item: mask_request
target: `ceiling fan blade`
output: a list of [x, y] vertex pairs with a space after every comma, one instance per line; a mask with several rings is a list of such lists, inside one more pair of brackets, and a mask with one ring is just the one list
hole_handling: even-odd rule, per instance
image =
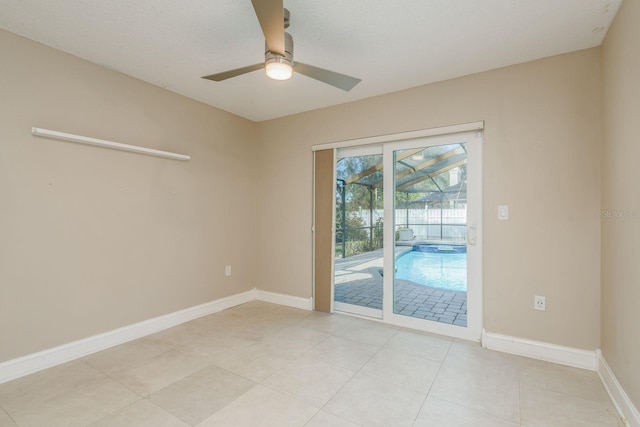
[[264, 68], [264, 62], [240, 68], [219, 73], [201, 77], [205, 79], [216, 81], [221, 81], [244, 74]]
[[284, 9], [282, 0], [252, 0], [253, 7], [256, 14], [265, 37], [267, 47], [272, 53], [276, 53], [281, 55], [285, 55], [284, 20]]
[[294, 62], [294, 70], [302, 74], [330, 85], [336, 87], [345, 91], [349, 91], [359, 83], [361, 79], [356, 78], [336, 72], [324, 69], [299, 62]]

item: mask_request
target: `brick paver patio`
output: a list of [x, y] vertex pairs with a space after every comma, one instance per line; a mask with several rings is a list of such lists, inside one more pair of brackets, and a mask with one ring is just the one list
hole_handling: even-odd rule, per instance
[[[394, 290], [394, 313], [403, 315], [467, 327], [467, 315], [466, 292], [458, 291], [453, 291], [421, 285], [407, 280], [396, 280]], [[376, 309], [382, 309], [383, 284], [382, 267], [382, 249], [366, 253], [336, 260], [335, 267], [335, 301]], [[397, 252], [409, 250], [411, 248], [397, 248]]]

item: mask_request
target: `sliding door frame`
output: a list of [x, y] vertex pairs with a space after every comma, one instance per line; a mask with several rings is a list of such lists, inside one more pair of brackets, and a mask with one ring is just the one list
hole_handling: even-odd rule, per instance
[[[354, 147], [370, 145], [381, 145], [403, 141], [423, 139], [427, 137], [473, 131], [479, 140], [475, 145], [478, 169], [473, 185], [477, 187], [479, 198], [474, 209], [472, 223], [468, 225], [467, 234], [475, 237], [476, 246], [479, 250], [479, 256], [474, 257], [475, 266], [471, 267], [478, 276], [479, 286], [475, 298], [477, 303], [466, 328], [460, 327], [442, 332], [439, 327], [437, 332], [428, 327], [409, 325], [417, 329], [446, 334], [453, 337], [478, 341], [481, 339], [483, 319], [482, 288], [482, 187], [482, 141], [484, 125], [483, 121], [390, 134], [380, 135], [313, 145], [314, 159], [316, 151], [325, 150], [333, 150], [333, 167], [331, 172], [334, 192], [331, 205], [331, 215], [335, 224], [335, 168], [336, 150], [340, 148]], [[317, 235], [319, 231], [316, 227], [316, 211], [323, 208], [317, 206], [316, 191], [316, 180], [319, 172], [315, 170], [315, 159], [314, 166], [313, 179], [314, 183], [313, 232], [313, 273], [312, 281], [314, 300], [314, 307], [319, 306], [316, 300], [318, 293], [318, 286], [326, 286], [317, 282], [318, 268], [325, 268], [317, 264], [316, 245]], [[383, 304], [383, 322], [405, 326], [403, 322], [399, 322], [392, 316], [384, 315], [389, 310], [393, 311], [393, 296], [388, 296], [386, 284], [385, 289]], [[335, 241], [333, 225], [330, 232], [332, 241], [332, 255], [330, 264], [331, 290], [330, 295], [331, 299], [329, 312], [333, 312], [333, 276], [334, 272], [333, 259]], [[387, 220], [385, 212], [385, 224], [390, 225], [385, 227], [384, 242], [385, 248], [394, 246], [392, 234], [387, 229], [394, 229]], [[385, 195], [385, 211], [387, 200]], [[385, 269], [387, 261], [385, 255]], [[388, 167], [385, 163], [384, 170]]]

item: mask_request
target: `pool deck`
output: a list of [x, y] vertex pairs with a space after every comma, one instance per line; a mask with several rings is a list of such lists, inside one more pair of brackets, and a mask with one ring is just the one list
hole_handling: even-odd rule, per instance
[[[405, 280], [396, 280], [394, 300], [394, 313], [429, 320], [466, 327], [467, 323], [467, 303], [466, 292], [458, 291], [452, 291], [421, 285]], [[335, 260], [335, 301], [375, 309], [382, 309], [383, 285], [382, 269], [383, 265], [383, 249]], [[396, 246], [396, 256], [400, 253], [411, 249], [410, 246]]]

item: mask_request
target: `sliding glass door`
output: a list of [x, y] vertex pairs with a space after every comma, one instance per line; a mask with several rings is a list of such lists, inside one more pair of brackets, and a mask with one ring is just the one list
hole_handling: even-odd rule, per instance
[[482, 290], [480, 230], [481, 218], [481, 132], [472, 131], [337, 150], [335, 167], [333, 297], [333, 310], [382, 319], [384, 322], [468, 339], [479, 339], [481, 330]]
[[382, 319], [383, 287], [382, 275], [383, 259], [383, 169], [382, 146], [338, 150], [336, 166], [334, 286], [334, 306], [335, 310]]
[[384, 144], [385, 223], [389, 224], [385, 236], [384, 273], [384, 306], [383, 318], [394, 324], [431, 331], [461, 338], [479, 339], [481, 326], [481, 277], [480, 248], [478, 244], [478, 229], [480, 210], [480, 135], [472, 132]]

